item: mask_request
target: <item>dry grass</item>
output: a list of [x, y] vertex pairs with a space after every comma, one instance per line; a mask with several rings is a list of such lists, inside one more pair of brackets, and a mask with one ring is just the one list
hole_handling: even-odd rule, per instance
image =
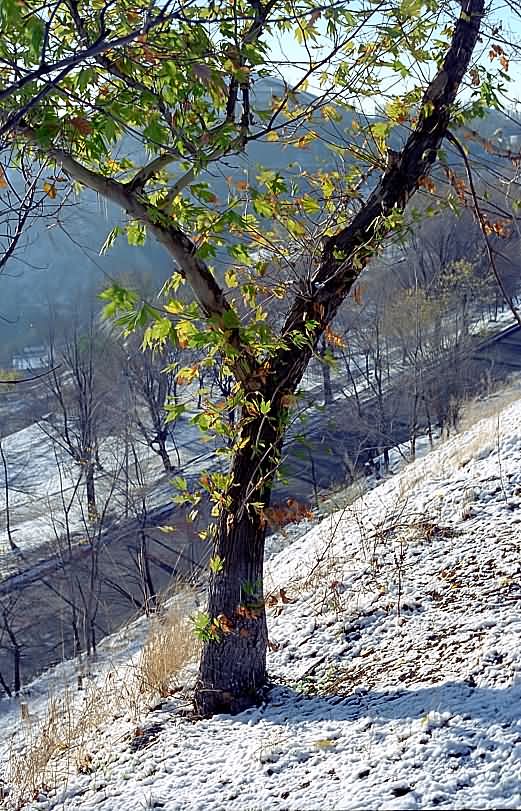
[[466, 431], [481, 420], [498, 415], [510, 405], [520, 399], [521, 393], [520, 387], [514, 384], [500, 389], [483, 398], [478, 398], [467, 402], [462, 409], [462, 413], [458, 428], [459, 433]]
[[35, 717], [30, 711], [28, 720], [22, 720], [17, 734], [11, 743], [6, 777], [9, 790], [6, 808], [19, 809], [42, 793], [65, 785], [72, 774], [90, 772], [94, 767], [91, 752], [98, 747], [100, 734], [106, 731], [111, 720], [123, 716], [134, 728], [147, 713], [152, 699], [170, 696], [179, 688], [181, 671], [196, 657], [198, 647], [190, 625], [180, 606], [173, 605], [163, 615], [153, 618], [137, 664], [129, 664], [118, 670], [110, 670], [102, 683], [78, 679], [78, 685], [83, 684], [81, 692], [65, 685], [59, 697], [51, 696], [40, 717]]
[[514, 385], [496, 391], [485, 398], [479, 398], [468, 402], [464, 407], [458, 433], [469, 432], [465, 443], [460, 442], [455, 445], [454, 449], [446, 461], [457, 467], [464, 467], [474, 460], [478, 460], [485, 457], [498, 447], [502, 414], [510, 405], [520, 399], [521, 395], [520, 389]]
[[362, 496], [368, 491], [368, 485], [365, 477], [359, 477], [345, 487], [325, 496], [321, 501], [319, 514], [321, 518], [325, 516], [340, 510], [345, 510], [356, 502]]
[[136, 674], [141, 694], [156, 694], [163, 698], [171, 695], [174, 690], [179, 687], [178, 676], [185, 666], [197, 656], [198, 646], [190, 623], [177, 607], [170, 609], [166, 615], [153, 621], [148, 637], [143, 648], [137, 668]]
[[103, 685], [88, 684], [80, 700], [66, 685], [60, 697], [51, 696], [41, 718], [30, 717], [23, 723], [16, 740], [12, 742], [8, 766], [8, 783], [12, 789], [9, 798], [11, 808], [20, 808], [27, 802], [36, 798], [39, 794], [64, 783], [73, 772], [89, 771], [91, 758], [88, 752], [94, 733], [105, 725], [109, 715], [115, 713], [119, 695], [109, 677]]

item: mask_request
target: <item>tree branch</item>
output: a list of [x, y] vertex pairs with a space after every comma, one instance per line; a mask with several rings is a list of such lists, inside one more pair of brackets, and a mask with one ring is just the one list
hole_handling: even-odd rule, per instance
[[182, 160], [183, 156], [178, 153], [168, 152], [158, 156], [140, 169], [132, 179], [126, 185], [127, 191], [130, 193], [142, 191], [147, 182], [157, 175], [163, 169], [176, 160]]
[[[150, 233], [164, 246], [175, 261], [182, 276], [187, 280], [202, 311], [214, 328], [226, 334], [229, 345], [234, 351], [236, 356], [232, 363], [238, 380], [247, 385], [257, 366], [256, 360], [242, 340], [238, 326], [230, 326], [230, 321], [237, 324], [239, 319], [234, 309], [227, 300], [223, 291], [208, 266], [197, 254], [196, 245], [179, 227], [169, 221], [165, 213], [132, 190], [127, 185], [106, 177], [84, 166], [62, 148], [51, 147], [45, 150], [46, 157], [57, 162], [70, 177], [122, 208], [130, 217], [145, 224]], [[25, 126], [18, 132], [40, 149], [34, 131]], [[226, 314], [233, 317], [226, 323]]]
[[447, 131], [447, 138], [457, 149], [463, 160], [470, 188], [471, 195], [475, 212], [485, 244], [490, 266], [504, 299], [519, 325], [521, 326], [521, 317], [507, 291], [498, 269], [490, 242], [486, 230], [486, 222], [479, 204], [471, 169], [466, 153], [461, 143], [451, 131]]
[[[451, 108], [471, 60], [478, 37], [484, 12], [484, 0], [464, 0], [460, 16], [455, 27], [451, 43], [441, 67], [427, 88], [421, 105], [418, 123], [408, 139], [402, 151], [395, 156], [367, 201], [348, 225], [326, 241], [320, 264], [307, 289], [302, 289], [289, 312], [281, 334], [285, 343], [272, 361], [278, 372], [273, 378], [277, 378], [278, 391], [294, 391], [300, 380], [301, 373], [325, 328], [334, 317], [360, 272], [375, 254], [391, 227], [385, 220], [393, 211], [403, 212], [408, 201], [418, 187], [419, 182], [431, 169], [449, 125]], [[309, 337], [309, 345], [296, 365], [294, 356], [295, 348], [291, 338], [293, 332]], [[310, 331], [305, 325], [312, 319], [317, 325]]]
[[51, 76], [55, 72], [66, 69], [67, 73], [79, 64], [110, 50], [114, 50], [131, 43], [139, 37], [146, 34], [158, 26], [178, 17], [178, 13], [174, 12], [167, 14], [162, 11], [156, 16], [151, 18], [143, 25], [126, 35], [109, 40], [103, 36], [87, 47], [68, 57], [58, 60], [52, 64], [44, 63], [4, 89], [0, 93], [0, 101], [4, 100], [34, 81]]

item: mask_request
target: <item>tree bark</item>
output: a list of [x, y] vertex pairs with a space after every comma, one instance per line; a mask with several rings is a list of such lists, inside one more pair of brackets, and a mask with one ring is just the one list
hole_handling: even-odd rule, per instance
[[331, 405], [334, 401], [331, 377], [331, 369], [326, 359], [326, 355], [327, 349], [326, 342], [322, 339], [319, 352], [318, 353], [322, 360], [323, 389], [324, 393], [324, 405]]
[[232, 484], [228, 493], [230, 501], [220, 514], [213, 554], [223, 560], [223, 569], [219, 574], [212, 573], [210, 578], [208, 608], [209, 617], [218, 628], [218, 641], [208, 640], [204, 644], [195, 696], [195, 704], [198, 714], [207, 717], [219, 712], [237, 713], [260, 700], [266, 679], [267, 628], [263, 595], [263, 567], [266, 524], [262, 511], [269, 506], [272, 486], [279, 459], [286, 411], [279, 400], [274, 402], [269, 417], [258, 417], [249, 421], [243, 410], [243, 425], [241, 437], [247, 443], [235, 454], [232, 469]]

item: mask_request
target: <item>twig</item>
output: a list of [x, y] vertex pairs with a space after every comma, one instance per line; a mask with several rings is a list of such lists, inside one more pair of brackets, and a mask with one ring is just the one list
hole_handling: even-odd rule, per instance
[[446, 134], [447, 139], [454, 145], [461, 156], [463, 160], [468, 180], [474, 208], [485, 243], [490, 265], [502, 294], [517, 322], [521, 327], [521, 317], [513, 303], [513, 299], [509, 296], [497, 267], [491, 244], [488, 236], [486, 232], [486, 223], [482, 212], [480, 208], [474, 183], [471, 168], [463, 146], [454, 134], [448, 130]]

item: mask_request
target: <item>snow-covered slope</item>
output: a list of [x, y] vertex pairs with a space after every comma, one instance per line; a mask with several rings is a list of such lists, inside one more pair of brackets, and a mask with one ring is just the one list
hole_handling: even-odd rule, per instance
[[[224, 716], [194, 723], [176, 713], [180, 702], [170, 701], [150, 712], [142, 727], [143, 747], [133, 745], [128, 720], [109, 718], [92, 751], [91, 774], [72, 776], [64, 790], [41, 795], [29, 808], [128, 811], [147, 808], [184, 809], [302, 809], [517, 808], [521, 806], [521, 647], [521, 400], [447, 442], [361, 498], [343, 512], [333, 514], [268, 561], [270, 642], [269, 669], [274, 684], [266, 704], [232, 718]], [[12, 718], [9, 702], [3, 702], [7, 718]]]

